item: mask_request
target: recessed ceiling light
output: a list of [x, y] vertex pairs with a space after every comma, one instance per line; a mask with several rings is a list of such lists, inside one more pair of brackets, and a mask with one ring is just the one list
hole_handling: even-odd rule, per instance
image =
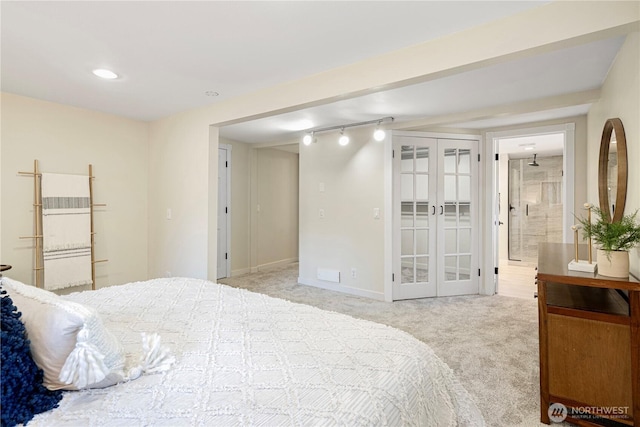
[[219, 93], [215, 91], [205, 91], [204, 95], [205, 94], [207, 96], [215, 97], [219, 95]]
[[532, 150], [536, 147], [532, 146], [528, 146], [524, 147], [524, 150]]
[[94, 71], [93, 69], [93, 74], [99, 77], [106, 79], [114, 79], [119, 78], [117, 74], [110, 70], [104, 69], [95, 69]]

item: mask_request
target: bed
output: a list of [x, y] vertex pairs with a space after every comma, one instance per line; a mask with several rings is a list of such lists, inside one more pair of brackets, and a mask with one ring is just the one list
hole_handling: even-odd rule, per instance
[[64, 392], [58, 407], [35, 416], [27, 426], [134, 426], [198, 426], [255, 425], [274, 426], [297, 425], [400, 426], [484, 426], [480, 412], [448, 366], [438, 358], [428, 346], [406, 333], [387, 326], [203, 280], [180, 278], [167, 278], [134, 283], [66, 295], [62, 299], [95, 308], [105, 326], [119, 342], [131, 363], [131, 355], [139, 352], [141, 333], [158, 333], [164, 347], [171, 352], [171, 365], [165, 370], [147, 373], [104, 388], [91, 388]]

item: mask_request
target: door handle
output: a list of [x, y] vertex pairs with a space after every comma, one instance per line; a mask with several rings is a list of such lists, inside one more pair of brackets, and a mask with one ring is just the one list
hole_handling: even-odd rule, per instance
[[435, 215], [436, 211], [436, 206], [434, 205], [431, 207], [433, 208], [432, 215]]
[[442, 215], [444, 210], [442, 204], [440, 207], [440, 215]]
[[529, 212], [529, 207], [527, 203], [526, 208], [526, 216], [528, 216]]
[[516, 209], [514, 206], [510, 205], [509, 206], [509, 210], [512, 211]]

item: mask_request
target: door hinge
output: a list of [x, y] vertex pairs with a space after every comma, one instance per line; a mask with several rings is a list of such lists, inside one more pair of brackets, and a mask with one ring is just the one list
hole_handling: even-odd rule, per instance
[[225, 161], [225, 167], [228, 167], [228, 161]]
[[228, 211], [228, 207], [225, 207], [225, 212], [227, 215]]
[[392, 282], [395, 281], [395, 276], [392, 272]]
[[482, 155], [478, 154], [478, 162], [480, 162], [481, 156]]
[[478, 269], [478, 276], [481, 276], [481, 269]]
[[228, 258], [228, 253], [225, 253], [225, 260], [229, 259]]
[[497, 152], [495, 155], [495, 160], [498, 161], [499, 159], [499, 155]]
[[395, 158], [395, 150], [392, 150], [392, 158]]
[[494, 274], [498, 275], [499, 268], [497, 267], [495, 267], [495, 273]]

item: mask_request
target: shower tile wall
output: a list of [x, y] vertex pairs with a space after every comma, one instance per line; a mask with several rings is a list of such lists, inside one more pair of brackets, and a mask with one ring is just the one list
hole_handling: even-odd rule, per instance
[[526, 262], [537, 262], [538, 243], [543, 242], [562, 242], [562, 172], [563, 156], [553, 156], [551, 157], [537, 157], [538, 166], [529, 166], [530, 159], [509, 160], [509, 203], [510, 207], [509, 224], [509, 259]]

